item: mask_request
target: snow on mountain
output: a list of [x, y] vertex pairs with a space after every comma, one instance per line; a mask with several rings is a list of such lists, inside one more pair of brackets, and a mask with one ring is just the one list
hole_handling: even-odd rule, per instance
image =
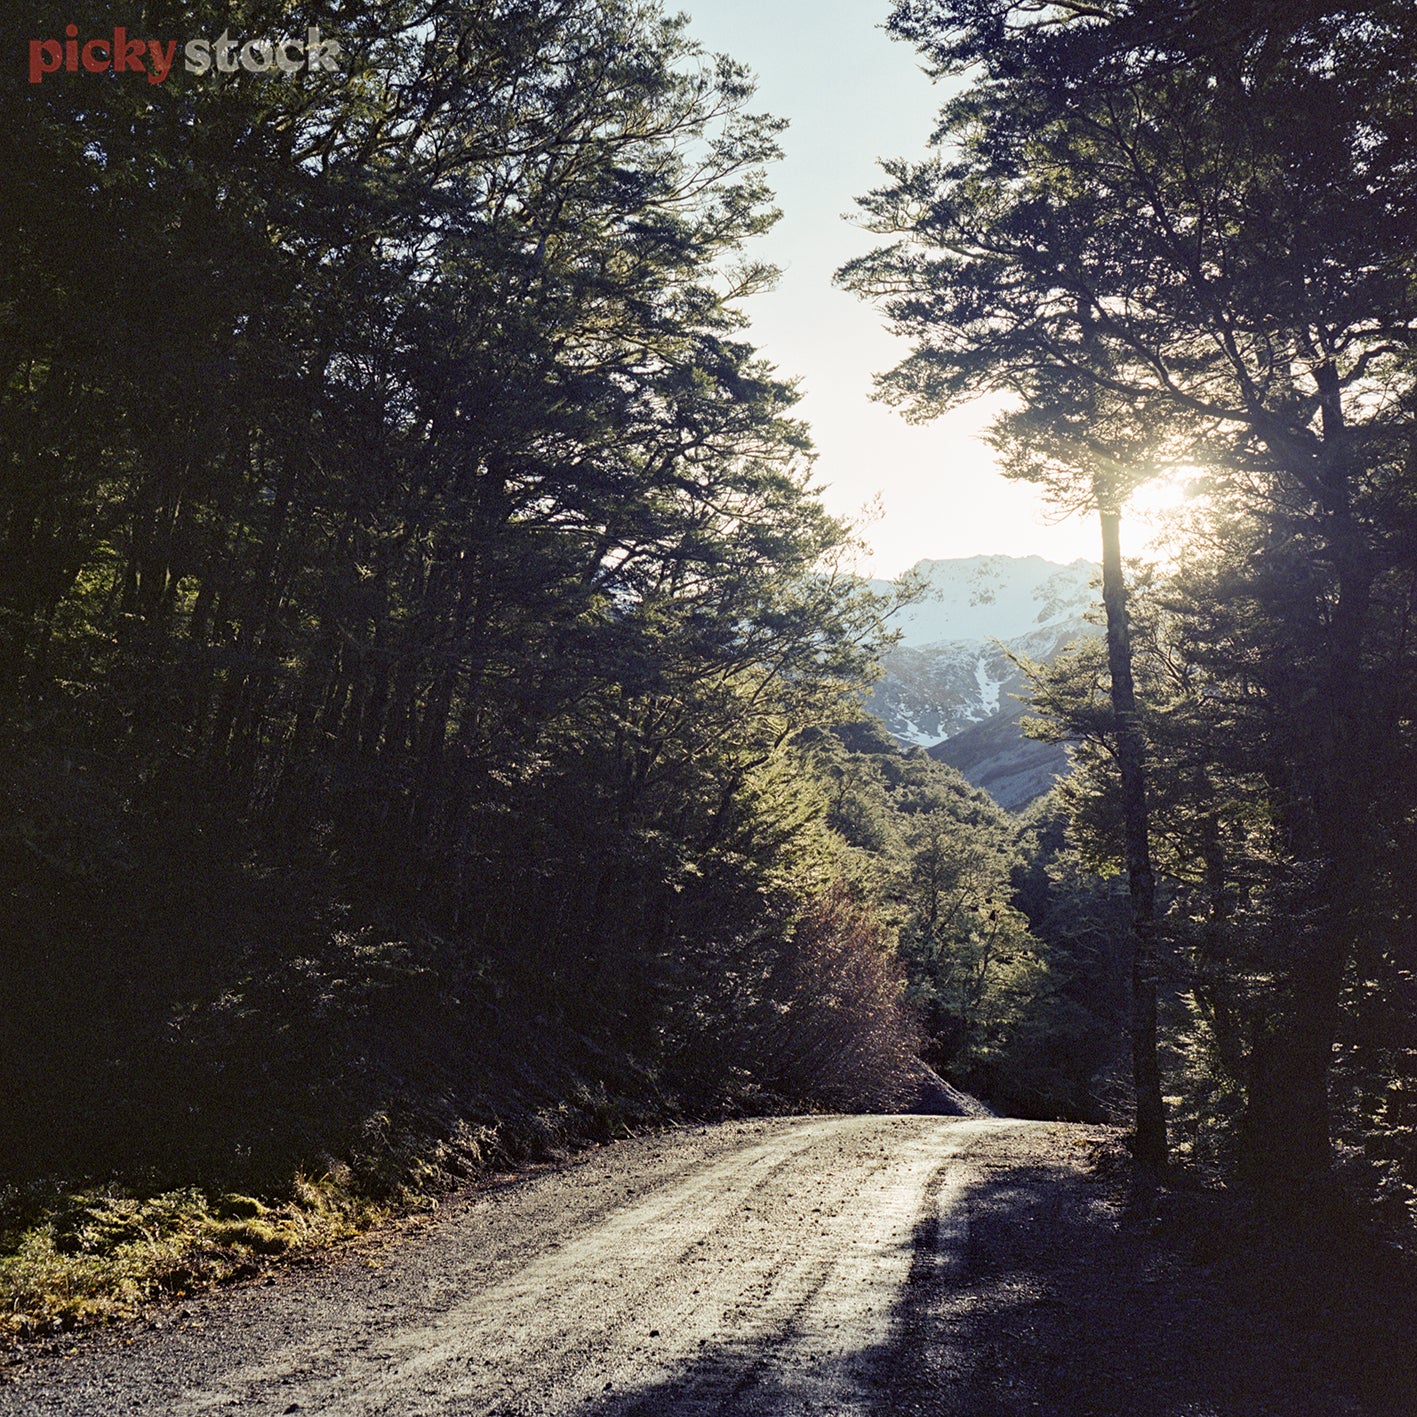
[[[1004, 806], [1017, 806], [1045, 788], [1064, 764], [1060, 752], [1041, 745], [1030, 744], [1017, 733], [1016, 721], [1023, 708], [1014, 696], [1024, 691], [1024, 676], [1009, 658], [1009, 651], [1046, 663], [1071, 641], [1100, 631], [1084, 617], [1098, 602], [1093, 583], [1098, 568], [1083, 559], [1064, 566], [1034, 556], [1019, 558], [996, 555], [918, 563], [914, 570], [928, 585], [926, 597], [899, 614], [894, 624], [904, 633], [901, 644], [884, 658], [885, 673], [866, 705], [904, 745], [933, 747], [990, 724], [988, 762], [1000, 764], [1001, 743], [1009, 744], [1010, 782], [997, 794]], [[934, 756], [971, 758], [967, 741], [955, 755], [938, 748]], [[973, 782], [976, 776], [962, 760], [959, 765]]]
[[[1092, 581], [1098, 572], [1096, 565], [1081, 559], [1064, 566], [1036, 556], [1018, 557], [992, 555], [950, 560], [922, 560], [912, 570], [929, 586], [925, 598], [901, 612], [892, 624], [903, 632], [904, 647], [934, 646], [946, 642], [1012, 640], [1064, 621], [1073, 622], [1093, 603]], [[888, 589], [885, 582], [874, 582], [875, 589]]]

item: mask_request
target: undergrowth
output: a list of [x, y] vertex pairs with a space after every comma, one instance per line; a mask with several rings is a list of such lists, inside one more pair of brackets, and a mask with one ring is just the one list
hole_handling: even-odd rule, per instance
[[297, 1172], [284, 1184], [254, 1195], [200, 1184], [163, 1189], [144, 1176], [78, 1185], [43, 1182], [0, 1188], [0, 1339], [29, 1340], [141, 1317], [150, 1308], [212, 1287], [254, 1277], [273, 1264], [324, 1251], [401, 1217], [435, 1208], [439, 1198], [466, 1181], [525, 1162], [557, 1160], [584, 1144], [625, 1136], [671, 1118], [664, 1101], [620, 1097], [599, 1083], [577, 1082], [562, 1100], [533, 1107], [513, 1096], [502, 1119], [479, 1123], [460, 1120], [436, 1137], [393, 1107], [371, 1115], [348, 1160]]
[[270, 1257], [324, 1249], [388, 1220], [393, 1206], [356, 1194], [336, 1175], [295, 1175], [287, 1198], [263, 1198], [232, 1193], [211, 1196], [196, 1186], [146, 1196], [122, 1185], [5, 1194], [5, 1224], [0, 1247], [0, 1333], [27, 1338], [136, 1316], [153, 1302], [185, 1296], [202, 1288], [255, 1275]]

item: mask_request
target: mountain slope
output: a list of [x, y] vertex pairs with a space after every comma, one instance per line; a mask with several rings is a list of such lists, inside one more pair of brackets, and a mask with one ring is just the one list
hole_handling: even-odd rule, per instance
[[1005, 710], [926, 750], [930, 756], [958, 769], [972, 785], [983, 788], [1006, 810], [1017, 811], [1050, 789], [1054, 782], [1069, 771], [1069, 758], [1063, 745], [1037, 742], [1024, 736], [1018, 726], [1027, 706], [1015, 702]]
[[885, 675], [866, 704], [902, 744], [928, 747], [935, 756], [959, 768], [971, 782], [990, 791], [1002, 805], [1014, 810], [1041, 794], [1068, 766], [1063, 749], [1023, 738], [1018, 729], [1027, 682], [1010, 654], [1046, 663], [1073, 640], [1099, 632], [1085, 617], [1095, 606], [1095, 566], [1081, 559], [1065, 566], [1036, 557], [981, 556], [954, 560], [922, 561], [913, 570], [928, 586], [926, 597], [900, 614], [896, 622], [904, 639], [884, 660]]

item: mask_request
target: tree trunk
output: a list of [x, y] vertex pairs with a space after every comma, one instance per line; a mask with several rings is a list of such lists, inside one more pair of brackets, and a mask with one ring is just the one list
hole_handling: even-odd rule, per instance
[[1167, 1139], [1157, 1051], [1157, 963], [1154, 876], [1150, 856], [1145, 762], [1136, 709], [1125, 587], [1120, 548], [1120, 512], [1101, 507], [1103, 587], [1112, 703], [1122, 788], [1126, 864], [1132, 912], [1132, 1001], [1131, 1038], [1135, 1098], [1136, 1160], [1148, 1172], [1161, 1172], [1167, 1162]]
[[1328, 1090], [1345, 960], [1322, 936], [1287, 966], [1282, 1010], [1262, 1025], [1252, 1045], [1248, 1083], [1249, 1102], [1244, 1131], [1244, 1165], [1247, 1178], [1263, 1195], [1287, 1204], [1304, 1185], [1328, 1173], [1331, 1159], [1330, 1120]]
[[1291, 903], [1290, 918], [1276, 934], [1284, 952], [1276, 962], [1274, 994], [1268, 1017], [1259, 1019], [1250, 1062], [1244, 1164], [1253, 1185], [1282, 1205], [1328, 1173], [1332, 1159], [1329, 1084], [1339, 1027], [1344, 977], [1363, 929], [1362, 914], [1374, 888], [1374, 863], [1381, 844], [1374, 840], [1370, 804], [1382, 792], [1384, 764], [1392, 761], [1373, 732], [1377, 717], [1364, 673], [1365, 648], [1373, 638], [1373, 589], [1377, 559], [1352, 508], [1355, 472], [1337, 368], [1329, 361], [1314, 371], [1321, 400], [1323, 443], [1318, 476], [1311, 480], [1323, 505], [1314, 547], [1317, 558], [1333, 567], [1335, 597], [1330, 621], [1299, 622], [1299, 628], [1317, 649], [1317, 693], [1299, 721], [1307, 750], [1301, 758], [1291, 747], [1284, 756], [1304, 767], [1297, 791], [1289, 762], [1286, 782], [1276, 795], [1290, 853], [1314, 873]]

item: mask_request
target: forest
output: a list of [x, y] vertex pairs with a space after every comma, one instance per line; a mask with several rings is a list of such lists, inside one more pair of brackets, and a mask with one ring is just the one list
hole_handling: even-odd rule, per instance
[[[890, 23], [944, 73], [967, 68], [975, 80], [946, 106], [928, 159], [887, 164], [888, 183], [863, 200], [872, 229], [891, 239], [841, 272], [842, 282], [877, 301], [912, 353], [881, 379], [881, 395], [923, 420], [986, 388], [1011, 396], [992, 433], [1008, 472], [1100, 520], [1106, 653], [1082, 649], [1037, 677], [1039, 731], [1073, 741], [1077, 771], [1060, 790], [1073, 843], [1090, 869], [1125, 874], [1130, 912], [1132, 1070], [1137, 1159], [1157, 1170], [1168, 1161], [1166, 1096], [1193, 1137], [1278, 1200], [1328, 1185], [1337, 1144], [1398, 1217], [1410, 1222], [1414, 1156], [1414, 748], [1414, 299], [1414, 16], [1404, 4], [1239, 5], [931, 3], [903, 0]], [[1192, 518], [1170, 564], [1124, 576], [1118, 534], [1129, 496], [1168, 475], [1192, 483]]]
[[[1106, 635], [1032, 671], [1032, 733], [1071, 745], [1073, 773], [1018, 816], [862, 716], [896, 606], [855, 572], [858, 531], [824, 511], [793, 383], [748, 342], [744, 302], [775, 278], [752, 244], [776, 219], [769, 177], [783, 125], [756, 110], [751, 76], [650, 0], [450, 0], [222, 6], [143, 6], [146, 33], [339, 34], [344, 67], [290, 76], [55, 74], [0, 90], [0, 1191], [0, 1261], [100, 1257], [117, 1206], [182, 1195], [212, 1221], [209, 1270], [284, 1239], [252, 1221], [286, 1202], [396, 1203], [491, 1165], [686, 1116], [906, 1106], [916, 1056], [1003, 1113], [1121, 1123], [1155, 1175], [1188, 1168], [1285, 1204], [1338, 1191], [1400, 1233], [1417, 1225], [1417, 265], [1417, 15], [1406, 3], [900, 0], [888, 25], [942, 75], [966, 75], [918, 158], [889, 161], [842, 285], [873, 302], [910, 351], [877, 392], [920, 421], [989, 391], [1008, 396], [992, 436], [1007, 472], [1099, 522]], [[1173, 560], [1123, 563], [1117, 532], [1139, 487], [1179, 476], [1195, 491]], [[34, 35], [105, 32], [104, 9], [41, 8]], [[191, 1283], [189, 1252], [152, 1283]]]

